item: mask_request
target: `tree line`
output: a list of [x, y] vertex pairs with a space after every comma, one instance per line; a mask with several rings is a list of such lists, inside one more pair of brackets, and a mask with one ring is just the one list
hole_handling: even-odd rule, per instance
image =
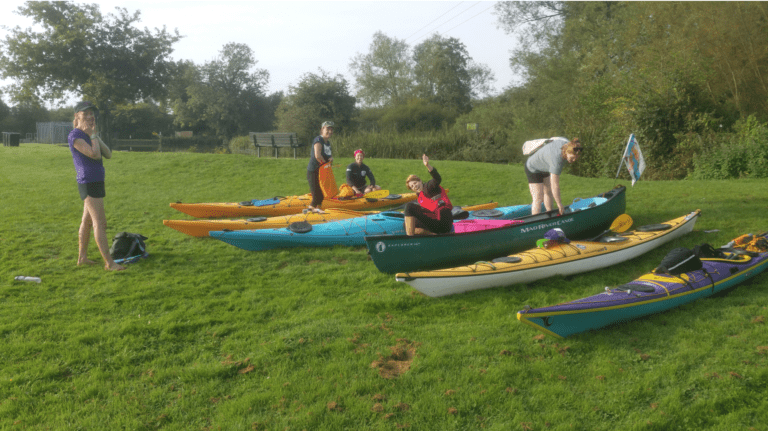
[[[165, 28], [139, 30], [140, 12], [129, 13], [125, 8], [116, 8], [116, 13], [103, 14], [97, 5], [42, 1], [26, 3], [18, 9], [18, 14], [32, 19], [38, 29], [13, 28], [1, 44], [0, 68], [4, 77], [13, 79], [14, 83], [3, 90], [20, 106], [41, 107], [45, 102], [61, 100], [70, 95], [90, 99], [100, 107], [105, 127], [118, 134], [144, 138], [149, 133], [189, 130], [197, 134], [218, 136], [228, 140], [255, 131], [283, 130], [296, 132], [305, 140], [311, 140], [322, 120], [333, 119], [339, 132], [354, 131], [361, 111], [358, 101], [379, 106], [386, 104], [381, 91], [375, 89], [379, 62], [389, 60], [379, 51], [392, 40], [380, 33], [375, 33], [371, 55], [360, 55], [350, 65], [357, 72], [360, 97], [354, 97], [350, 84], [340, 75], [332, 76], [322, 70], [307, 72], [287, 93], [266, 94], [270, 72], [260, 68], [251, 48], [241, 43], [227, 43], [213, 60], [198, 65], [186, 60], [171, 61], [172, 46], [183, 37]], [[490, 77], [489, 68], [472, 63], [464, 45], [456, 39], [436, 35], [416, 46], [412, 56], [405, 53], [405, 46], [393, 41], [398, 50], [392, 54], [406, 56], [394, 101], [411, 103], [410, 110], [424, 111], [424, 121], [389, 120], [402, 129], [418, 128], [427, 129], [441, 125], [447, 118], [470, 111], [472, 97], [478, 95]]]
[[[768, 176], [768, 37], [768, 2], [554, 2], [500, 2], [494, 7], [499, 26], [517, 41], [508, 63], [523, 78], [495, 97], [487, 96], [494, 76], [488, 67], [474, 62], [461, 40], [436, 34], [414, 46], [380, 32], [373, 33], [368, 52], [355, 55], [348, 64], [355, 82], [318, 70], [306, 73], [288, 92], [266, 93], [270, 72], [257, 67], [258, 61], [247, 44], [227, 43], [215, 59], [203, 64], [169, 60], [174, 44], [182, 37], [177, 31], [136, 29], [141, 13], [118, 8], [115, 14], [102, 14], [98, 6], [59, 2], [28, 2], [17, 12], [32, 19], [43, 31], [16, 28], [1, 42], [0, 71], [15, 82], [4, 90], [18, 104], [13, 108], [0, 104], [0, 124], [23, 115], [58, 115], [40, 106], [76, 93], [100, 105], [107, 128], [124, 137], [184, 130], [229, 140], [252, 131], [291, 131], [308, 143], [324, 119], [332, 119], [339, 125], [335, 139], [340, 148], [363, 146], [382, 157], [410, 157], [416, 146], [448, 159], [499, 162], [522, 162], [520, 147], [525, 140], [553, 136], [579, 137], [588, 147], [581, 161], [570, 168], [573, 173], [586, 176], [613, 176], [625, 141], [632, 132], [637, 136], [648, 161], [647, 177], [660, 179]], [[478, 125], [468, 132], [467, 124]]]

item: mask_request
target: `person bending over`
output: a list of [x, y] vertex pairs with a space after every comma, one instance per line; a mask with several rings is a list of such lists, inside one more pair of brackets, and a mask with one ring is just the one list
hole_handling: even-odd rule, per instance
[[553, 200], [558, 208], [560, 215], [564, 210], [561, 199], [559, 179], [566, 162], [573, 163], [578, 160], [583, 149], [578, 137], [569, 141], [564, 138], [555, 138], [547, 143], [528, 158], [525, 164], [525, 172], [527, 177], [532, 198], [532, 214], [538, 214], [543, 200], [546, 211], [553, 210]]

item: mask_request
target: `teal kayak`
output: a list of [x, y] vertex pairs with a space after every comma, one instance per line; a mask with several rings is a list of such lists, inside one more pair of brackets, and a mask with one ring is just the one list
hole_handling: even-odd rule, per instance
[[377, 268], [382, 272], [389, 273], [409, 272], [422, 269], [444, 268], [470, 264], [478, 261], [489, 260], [531, 248], [549, 229], [560, 228], [569, 239], [584, 239], [598, 234], [607, 229], [615, 218], [624, 213], [626, 205], [626, 188], [620, 185], [609, 191], [592, 198], [579, 200], [564, 209], [564, 213], [560, 215], [557, 210], [518, 218], [524, 222], [498, 228], [464, 233], [452, 233], [440, 235], [425, 235], [409, 236], [402, 234], [368, 234], [365, 238], [369, 253]]
[[[258, 251], [279, 248], [302, 247], [325, 247], [338, 245], [349, 246], [365, 246], [365, 235], [404, 235], [404, 214], [396, 211], [385, 211], [380, 213], [366, 216], [327, 222], [322, 224], [311, 225], [307, 223], [293, 223], [286, 228], [230, 231], [222, 230], [208, 232], [211, 237], [249, 251]], [[530, 214], [531, 205], [517, 205], [492, 209], [463, 212], [459, 209], [454, 211], [455, 217], [469, 220], [482, 219], [512, 220]], [[579, 201], [579, 205], [589, 206], [594, 200]]]

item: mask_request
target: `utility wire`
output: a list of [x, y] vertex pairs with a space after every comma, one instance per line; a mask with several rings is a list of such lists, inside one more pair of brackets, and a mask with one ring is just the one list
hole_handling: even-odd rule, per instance
[[[457, 18], [468, 11], [470, 9], [474, 7], [481, 2], [476, 2], [476, 3], [468, 7], [443, 23], [439, 25], [435, 28], [435, 32], [439, 27], [446, 25], [451, 21]], [[428, 35], [426, 34], [416, 39], [414, 42], [418, 40], [422, 39]]]
[[[433, 23], [446, 15], [458, 7], [465, 2], [458, 2], [460, 3], [451, 8], [443, 14], [438, 17], [434, 19], [428, 24], [421, 28], [417, 31], [411, 35], [404, 40], [408, 40], [428, 27]], [[460, 12], [455, 16], [447, 21], [437, 26], [436, 29], [442, 26], [455, 19], [462, 14], [472, 8], [476, 6], [481, 2], [477, 2]], [[416, 40], [423, 39], [426, 35], [416, 38]]]
[[464, 2], [459, 2], [459, 3], [441, 15], [439, 16], [429, 23], [425, 25], [421, 28], [405, 39], [406, 41], [426, 28], [436, 21], [444, 16], [462, 4]]
[[488, 10], [494, 7], [493, 5], [483, 10], [477, 14], [460, 23], [446, 31], [442, 33], [441, 32], [441, 36], [462, 25], [472, 19], [482, 14]]

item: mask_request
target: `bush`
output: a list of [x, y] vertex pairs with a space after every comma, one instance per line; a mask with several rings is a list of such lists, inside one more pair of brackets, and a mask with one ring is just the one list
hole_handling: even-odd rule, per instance
[[253, 142], [249, 136], [238, 136], [230, 140], [228, 147], [231, 152], [249, 152], [254, 150]]
[[416, 131], [427, 131], [440, 130], [447, 124], [453, 123], [455, 116], [450, 110], [439, 105], [416, 99], [402, 105], [400, 105], [387, 109], [380, 118], [379, 123], [382, 129], [401, 132]]
[[746, 119], [738, 121], [734, 126], [734, 133], [714, 135], [710, 138], [710, 146], [701, 145], [699, 153], [692, 156], [693, 169], [690, 176], [694, 179], [733, 179], [745, 177], [760, 178], [768, 178], [768, 125], [759, 122], [753, 115]]
[[164, 151], [178, 151], [201, 152], [210, 153], [217, 152], [221, 152], [224, 145], [222, 139], [214, 137], [199, 136], [190, 138], [180, 137], [162, 137], [162, 147]]

